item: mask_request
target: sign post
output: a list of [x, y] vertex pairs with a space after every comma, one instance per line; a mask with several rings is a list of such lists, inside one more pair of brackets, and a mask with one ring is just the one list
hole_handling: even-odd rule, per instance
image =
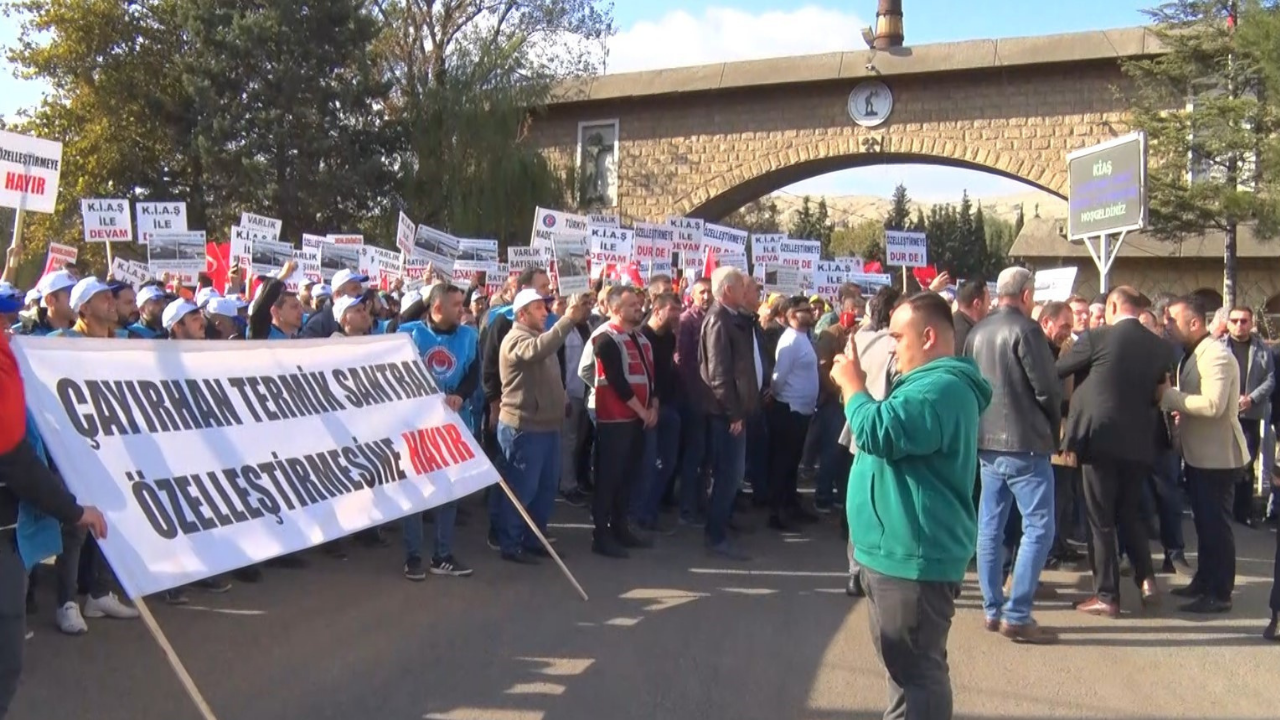
[[885, 265], [900, 265], [903, 277], [903, 293], [907, 292], [909, 268], [927, 266], [928, 244], [925, 232], [893, 230], [885, 230]]
[[1137, 132], [1077, 151], [1067, 155], [1069, 199], [1067, 238], [1070, 242], [1083, 242], [1100, 273], [1100, 292], [1107, 293], [1109, 272], [1128, 232], [1145, 228], [1147, 220], [1147, 202], [1146, 185], [1147, 153], [1145, 132]]
[[22, 234], [26, 211], [54, 213], [58, 191], [63, 148], [62, 143], [0, 130], [0, 206], [11, 207], [16, 210], [11, 246], [14, 252], [20, 251], [22, 246]]

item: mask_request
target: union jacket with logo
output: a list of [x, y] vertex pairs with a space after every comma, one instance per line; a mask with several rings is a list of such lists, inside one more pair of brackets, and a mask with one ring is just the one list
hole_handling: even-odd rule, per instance
[[636, 412], [627, 404], [634, 396], [644, 407], [649, 407], [653, 391], [653, 350], [647, 339], [640, 332], [626, 332], [612, 323], [604, 323], [593, 332], [590, 342], [594, 350], [594, 375], [589, 406], [595, 409], [597, 422], [624, 422], [638, 419]]

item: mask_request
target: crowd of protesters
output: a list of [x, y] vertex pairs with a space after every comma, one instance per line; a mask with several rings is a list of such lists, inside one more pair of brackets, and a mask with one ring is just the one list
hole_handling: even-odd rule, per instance
[[[1247, 307], [1210, 313], [1197, 298], [1147, 297], [1122, 287], [1095, 301], [1035, 302], [1033, 274], [1018, 267], [1002, 272], [993, 292], [978, 278], [950, 287], [946, 275], [916, 295], [844, 285], [831, 307], [821, 297], [766, 295], [751, 274], [728, 266], [688, 282], [655, 275], [645, 287], [598, 284], [589, 295], [560, 297], [545, 270], [526, 270], [493, 295], [435, 280], [414, 291], [370, 289], [365, 276], [342, 269], [327, 283], [285, 284], [294, 268], [219, 292], [205, 277], [192, 289], [160, 279], [139, 285], [82, 276], [72, 267], [45, 275], [29, 293], [0, 284], [0, 318], [12, 334], [102, 338], [241, 341], [341, 337], [400, 332], [409, 335], [451, 408], [470, 426], [540, 533], [554, 543], [549, 527], [557, 502], [591, 510], [593, 553], [619, 561], [684, 528], [701, 531], [707, 553], [729, 561], [751, 561], [739, 537], [751, 529], [745, 511], [759, 507], [771, 531], [794, 532], [836, 511], [848, 542], [849, 595], [869, 595], [877, 609], [876, 638], [899, 706], [951, 707], [944, 648], [959, 581], [975, 556], [987, 628], [1019, 643], [1052, 643], [1057, 635], [1033, 620], [1032, 603], [1056, 593], [1039, 581], [1041, 570], [1088, 560], [1095, 591], [1076, 607], [1091, 614], [1119, 617], [1120, 576], [1131, 576], [1144, 605], [1160, 600], [1157, 571], [1188, 576], [1189, 584], [1173, 589], [1191, 613], [1230, 611], [1236, 553], [1232, 525], [1258, 525], [1254, 463], [1270, 477], [1280, 389], [1274, 351], [1259, 338]], [[105, 529], [96, 510], [78, 508], [62, 489], [52, 513], [63, 522], [63, 550], [53, 562], [56, 628], [72, 636], [89, 632], [88, 618], [137, 618], [138, 611], [116, 594], [109, 566], [93, 538]], [[411, 581], [473, 573], [454, 552], [454, 527], [474, 504], [455, 502], [396, 523], [404, 549], [403, 575]], [[489, 546], [510, 564], [535, 565], [549, 554], [504, 493], [489, 489]], [[261, 582], [264, 570], [305, 567], [311, 560], [299, 553], [195, 584], [204, 592], [228, 592], [235, 582]], [[0, 490], [0, 555], [12, 554], [17, 504], [31, 489], [7, 480]], [[20, 652], [0, 638], [0, 718], [20, 668]], [[389, 545], [388, 528], [376, 528], [321, 547], [327, 558], [347, 558], [351, 544]], [[24, 567], [27, 625], [40, 627], [35, 590], [43, 575]], [[1187, 501], [1198, 533], [1197, 568], [1187, 560], [1182, 524]], [[20, 444], [55, 472], [35, 435]], [[186, 588], [163, 594], [169, 603], [188, 603]], [[1152, 563], [1150, 540], [1160, 540], [1164, 564]], [[1276, 638], [1277, 587], [1267, 637]], [[435, 531], [430, 556], [424, 548], [424, 527]]]

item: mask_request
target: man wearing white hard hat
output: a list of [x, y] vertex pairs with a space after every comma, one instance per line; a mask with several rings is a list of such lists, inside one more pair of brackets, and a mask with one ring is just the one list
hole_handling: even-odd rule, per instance
[[[63, 526], [63, 553], [56, 558], [58, 606], [56, 617], [58, 628], [65, 634], [76, 635], [89, 632], [85, 618], [103, 618], [133, 619], [139, 616], [138, 611], [122, 602], [110, 589], [113, 583], [105, 558], [94, 540], [87, 538], [84, 530]], [[75, 283], [69, 292], [68, 307], [78, 315], [73, 326], [50, 333], [50, 337], [70, 337], [106, 339], [116, 337], [117, 308], [111, 287], [92, 275]], [[74, 597], [79, 575], [87, 580], [89, 594], [82, 611]]]
[[239, 320], [240, 307], [236, 300], [225, 297], [216, 297], [209, 300], [203, 308], [206, 318], [206, 336], [210, 339], [243, 339], [244, 331], [241, 327]]
[[194, 340], [205, 339], [205, 320], [198, 308], [192, 301], [180, 298], [169, 303], [163, 311], [162, 320], [164, 328], [168, 333], [171, 339], [184, 340]]
[[342, 295], [337, 297], [332, 305], [331, 316], [336, 324], [332, 337], [369, 335], [373, 324], [373, 318], [365, 301], [363, 295], [355, 296]]
[[131, 338], [150, 339], [164, 339], [168, 337], [168, 333], [163, 324], [163, 312], [169, 302], [169, 298], [164, 289], [156, 284], [147, 284], [137, 291], [136, 299], [139, 315], [139, 320], [126, 328]]
[[76, 320], [76, 313], [71, 307], [70, 299], [71, 291], [77, 281], [72, 274], [63, 270], [44, 275], [36, 284], [35, 291], [40, 295], [40, 303], [34, 316], [29, 316], [22, 324], [22, 328], [15, 328], [15, 333], [43, 336], [55, 331], [69, 328]]
[[[355, 273], [349, 270], [343, 269], [336, 272], [332, 278], [331, 287], [332, 302], [326, 303], [319, 300], [323, 296], [318, 293], [322, 286], [317, 286], [312, 289], [313, 296], [317, 298], [316, 311], [306, 322], [300, 336], [306, 338], [315, 338], [330, 337], [341, 330], [334, 314], [328, 311], [343, 297], [354, 298], [362, 298], [364, 291], [364, 283], [368, 281], [368, 276]], [[366, 306], [365, 313], [369, 312]]]
[[194, 302], [202, 311], [212, 299], [221, 298], [222, 294], [216, 289], [211, 286], [208, 286], [198, 289], [194, 296]]

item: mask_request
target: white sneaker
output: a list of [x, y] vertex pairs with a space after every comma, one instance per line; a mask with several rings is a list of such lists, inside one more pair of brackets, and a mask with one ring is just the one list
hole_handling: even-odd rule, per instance
[[83, 615], [89, 618], [96, 618], [109, 617], [119, 619], [132, 619], [137, 618], [141, 615], [136, 609], [121, 602], [114, 593], [109, 593], [101, 598], [88, 598], [85, 603]]
[[59, 629], [63, 634], [74, 635], [84, 634], [88, 632], [88, 627], [82, 615], [79, 605], [74, 601], [69, 601], [56, 610], [56, 621]]

